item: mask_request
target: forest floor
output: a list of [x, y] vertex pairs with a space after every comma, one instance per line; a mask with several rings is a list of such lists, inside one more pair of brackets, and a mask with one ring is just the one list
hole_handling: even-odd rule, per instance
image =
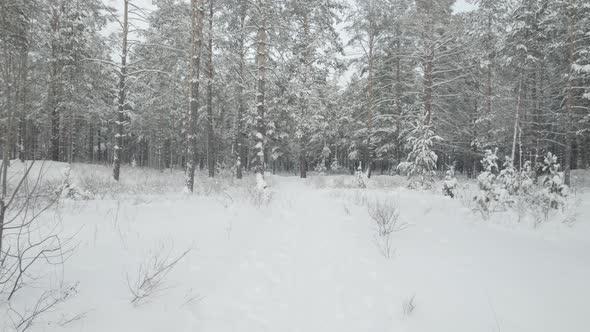
[[[123, 168], [121, 185], [108, 182], [110, 171], [107, 167], [74, 165], [71, 171], [72, 183], [93, 193], [85, 199], [64, 199], [43, 217], [59, 221], [62, 236], [69, 237], [74, 250], [64, 265], [43, 272], [54, 283], [75, 282], [78, 294], [39, 317], [29, 331], [181, 331], [224, 332], [245, 331], [296, 332], [446, 331], [453, 332], [500, 331], [505, 332], [588, 331], [590, 325], [590, 212], [589, 173], [577, 173], [579, 181], [567, 211], [553, 213], [547, 222], [535, 226], [524, 218], [519, 222], [514, 213], [500, 212], [487, 221], [470, 209], [469, 184], [463, 187], [466, 193], [457, 199], [444, 198], [436, 188], [431, 191], [405, 190], [403, 178], [376, 175], [365, 189], [353, 188], [354, 176], [316, 176], [306, 180], [293, 176], [268, 176], [272, 194], [268, 203], [256, 200], [253, 180], [206, 179], [200, 174], [195, 195], [181, 194], [183, 174]], [[400, 222], [406, 226], [391, 235], [389, 257], [367, 208], [377, 201], [396, 203]], [[162, 275], [161, 283], [144, 298], [132, 303], [142, 276], [191, 250]], [[67, 164], [47, 164], [47, 177], [59, 179]], [[10, 326], [9, 315], [0, 310], [0, 331]], [[26, 304], [28, 291], [14, 301]]]

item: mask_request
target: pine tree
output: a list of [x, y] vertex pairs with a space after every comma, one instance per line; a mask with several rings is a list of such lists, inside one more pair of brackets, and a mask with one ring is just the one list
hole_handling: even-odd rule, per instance
[[413, 132], [408, 140], [410, 150], [406, 162], [401, 163], [398, 167], [401, 171], [407, 174], [410, 180], [417, 176], [419, 180], [414, 180], [410, 182], [410, 188], [428, 188], [434, 180], [435, 171], [437, 163], [438, 156], [432, 149], [435, 142], [442, 140], [440, 137], [435, 135], [431, 127], [425, 124], [423, 120], [419, 119], [415, 123]]
[[208, 30], [208, 43], [207, 52], [208, 56], [207, 79], [207, 151], [208, 169], [209, 177], [215, 177], [216, 154], [216, 150], [214, 126], [213, 105], [213, 78], [214, 74], [213, 59], [213, 12], [214, 14], [213, 6], [214, 0], [209, 0], [209, 14], [208, 21], [209, 25]]
[[542, 201], [547, 202], [547, 205], [554, 209], [561, 207], [565, 204], [565, 199], [569, 193], [568, 185], [564, 183], [564, 179], [560, 171], [560, 165], [557, 161], [557, 157], [548, 152], [544, 159], [543, 165], [541, 168], [542, 175], [539, 182], [543, 185], [544, 189], [540, 194]]
[[189, 112], [187, 136], [187, 146], [188, 150], [187, 163], [187, 173], [186, 188], [192, 193], [194, 189], [194, 184], [195, 168], [197, 152], [197, 134], [196, 130], [199, 105], [199, 81], [202, 37], [204, 9], [202, 0], [191, 0], [191, 41], [190, 58], [189, 81]]
[[480, 212], [481, 212], [484, 218], [488, 218], [490, 214], [495, 208], [495, 206], [502, 200], [502, 193], [497, 184], [498, 165], [497, 148], [494, 150], [486, 149], [484, 158], [480, 161], [484, 170], [478, 177], [479, 192], [474, 199]]
[[254, 160], [254, 170], [256, 175], [257, 187], [260, 191], [267, 187], [264, 177], [265, 169], [265, 136], [266, 132], [265, 119], [265, 105], [266, 79], [266, 65], [267, 25], [268, 5], [266, 0], [257, 0], [258, 14], [258, 19], [257, 23], [258, 27], [257, 38], [257, 78], [256, 101], [256, 123], [255, 144], [254, 151], [255, 155]]

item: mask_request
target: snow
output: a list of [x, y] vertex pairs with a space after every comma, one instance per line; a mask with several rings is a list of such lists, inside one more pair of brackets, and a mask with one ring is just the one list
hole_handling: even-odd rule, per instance
[[[184, 176], [182, 171], [162, 173], [123, 168], [120, 186], [154, 187], [142, 182], [163, 181], [170, 185], [155, 193], [142, 189], [92, 200], [63, 200], [58, 209], [44, 218], [60, 218], [64, 233], [76, 236], [75, 254], [63, 265], [63, 276], [67, 281], [78, 282], [78, 295], [41, 317], [29, 331], [319, 331], [357, 332], [362, 331], [585, 331], [590, 324], [590, 285], [590, 193], [590, 173], [575, 173], [580, 183], [576, 223], [567, 226], [555, 219], [535, 229], [509, 220], [509, 213], [485, 221], [464, 206], [460, 199], [445, 198], [439, 191], [412, 191], [405, 189], [403, 178], [379, 176], [366, 179], [367, 189], [354, 188], [355, 176], [313, 176], [306, 181], [296, 177], [267, 175], [266, 179], [273, 191], [272, 198], [261, 206], [251, 202], [254, 177], [239, 182], [223, 178], [210, 180], [197, 173], [195, 189], [211, 186], [212, 190], [194, 195], [181, 194]], [[126, 278], [135, 279], [140, 265], [158, 251], [179, 255], [187, 249], [192, 249], [166, 277], [163, 290], [140, 306], [133, 306]], [[391, 199], [398, 204], [401, 219], [410, 227], [392, 234], [394, 254], [390, 260], [382, 256], [376, 244], [376, 228], [367, 211], [367, 202]], [[69, 171], [74, 178], [105, 178], [111, 172], [107, 167], [73, 165]], [[46, 179], [60, 179], [67, 164], [47, 163]], [[415, 307], [411, 313], [404, 315], [403, 305], [411, 300]], [[3, 321], [5, 309], [0, 302], [0, 331]], [[57, 268], [50, 273], [61, 276], [62, 268]], [[64, 323], [79, 314], [82, 318]]]
[[590, 73], [590, 64], [584, 65], [573, 64], [572, 67], [574, 71], [579, 73], [581, 72]]
[[473, 1], [465, 0], [458, 0], [453, 4], [453, 9], [454, 13], [470, 12], [476, 10], [478, 7], [477, 2]]

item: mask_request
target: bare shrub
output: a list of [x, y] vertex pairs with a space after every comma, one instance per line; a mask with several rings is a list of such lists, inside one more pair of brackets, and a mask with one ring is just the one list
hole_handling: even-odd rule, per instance
[[191, 288], [185, 293], [182, 305], [181, 306], [181, 307], [186, 306], [188, 306], [196, 302], [199, 302], [204, 299], [204, 297], [198, 294], [194, 294], [193, 291], [193, 289]]
[[120, 192], [120, 186], [116, 181], [112, 180], [112, 177], [109, 173], [108, 176], [101, 176], [100, 174], [92, 173], [85, 173], [78, 176], [78, 182], [80, 187], [94, 196], [98, 198], [104, 198], [108, 195], [113, 196]]
[[477, 194], [477, 190], [469, 183], [464, 183], [457, 192], [456, 198], [460, 201], [461, 205], [471, 211], [475, 211], [475, 202], [474, 198]]
[[328, 187], [328, 181], [327, 177], [323, 176], [312, 176], [309, 180], [314, 188], [319, 189], [324, 189]]
[[65, 314], [61, 314], [61, 317], [58, 323], [60, 327], [64, 327], [72, 323], [77, 321], [84, 320], [87, 316], [87, 314], [95, 310], [89, 310], [84, 312], [76, 313], [77, 314], [72, 313], [67, 315]]
[[205, 178], [200, 180], [196, 187], [196, 191], [199, 195], [208, 196], [213, 196], [225, 193], [227, 189], [226, 184], [222, 180], [215, 178]]
[[347, 205], [343, 205], [343, 208], [346, 215], [351, 215], [351, 212]]
[[246, 188], [246, 193], [247, 197], [251, 204], [257, 207], [261, 207], [267, 205], [272, 201], [273, 195], [272, 191], [268, 188], [262, 189], [263, 190], [251, 186]]
[[139, 306], [145, 303], [154, 296], [166, 289], [165, 284], [165, 280], [167, 276], [181, 259], [185, 257], [190, 252], [190, 248], [179, 255], [173, 255], [172, 249], [166, 251], [162, 246], [154, 253], [150, 255], [144, 263], [139, 266], [136, 276], [132, 282], [127, 273], [127, 280], [128, 288], [131, 294], [131, 303], [135, 306]]
[[[184, 176], [182, 172], [176, 170], [164, 171], [159, 171], [154, 169], [134, 167], [122, 167], [122, 176], [119, 182], [112, 180], [111, 168], [94, 165], [78, 165], [73, 168], [72, 183], [79, 189], [85, 192], [91, 193], [96, 199], [113, 198], [119, 198], [124, 195], [156, 195], [176, 192], [184, 186]], [[200, 185], [196, 188], [208, 188], [209, 186]]]
[[333, 179], [332, 186], [333, 188], [340, 189], [347, 188], [347, 186], [345, 182], [345, 177], [341, 176], [335, 176], [331, 178]]
[[386, 200], [381, 200], [377, 199], [367, 204], [368, 213], [375, 223], [377, 227], [377, 233], [375, 240], [380, 253], [386, 258], [390, 258], [394, 255], [395, 251], [393, 247], [392, 233], [400, 231], [406, 228], [408, 225], [400, 220], [399, 215], [400, 217], [399, 209], [396, 204], [392, 199]]
[[383, 256], [388, 259], [393, 257], [394, 256], [396, 251], [393, 247], [393, 241], [391, 235], [392, 234], [388, 234], [384, 236], [376, 236], [375, 239], [376, 244], [379, 251], [382, 255]]
[[378, 236], [386, 236], [394, 232], [401, 231], [407, 227], [406, 223], [400, 221], [399, 214], [399, 210], [393, 200], [384, 201], [380, 200], [375, 200], [367, 205], [369, 215], [375, 222], [378, 228]]
[[14, 330], [20, 332], [26, 331], [32, 326], [39, 316], [54, 309], [58, 305], [66, 301], [77, 294], [78, 290], [77, 289], [78, 283], [67, 285], [60, 288], [43, 292], [32, 306], [19, 310], [11, 306], [9, 309], [9, 314]]
[[363, 206], [367, 204], [367, 196], [365, 191], [359, 190], [358, 189], [354, 191], [354, 194], [352, 198], [354, 204], [361, 206]]
[[[2, 166], [4, 176], [0, 178], [1, 193], [0, 198], [0, 308], [5, 306], [15, 331], [23, 331], [29, 328], [40, 315], [76, 294], [76, 286], [52, 287], [47, 277], [39, 271], [47, 272], [47, 267], [60, 267], [73, 251], [69, 244], [69, 240], [63, 240], [57, 231], [60, 227], [58, 219], [50, 220], [42, 219], [43, 214], [56, 204], [62, 193], [59, 186], [44, 185], [44, 164], [40, 163], [38, 168], [35, 162], [13, 165], [12, 176], [8, 178], [8, 163], [4, 159]], [[20, 294], [23, 290], [27, 290], [25, 301]]]
[[402, 306], [403, 316], [405, 317], [409, 317], [413, 312], [416, 307], [415, 300], [415, 295], [412, 295], [412, 296], [408, 298], [403, 301]]
[[579, 209], [578, 209], [582, 202], [581, 198], [579, 197], [575, 197], [574, 199], [570, 200], [563, 210], [564, 212], [563, 218], [561, 220], [562, 223], [567, 225], [569, 226], [573, 226], [576, 222], [577, 219], [579, 215]]

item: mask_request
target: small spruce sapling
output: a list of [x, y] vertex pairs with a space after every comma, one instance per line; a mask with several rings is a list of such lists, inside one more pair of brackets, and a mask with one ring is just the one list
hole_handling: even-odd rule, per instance
[[326, 161], [329, 157], [331, 153], [331, 152], [328, 146], [324, 146], [324, 147], [321, 154], [321, 161], [316, 165], [315, 170], [319, 175], [325, 175], [327, 171], [326, 165]]
[[[421, 121], [417, 121], [412, 132], [411, 136], [408, 140], [411, 150], [407, 157], [407, 161], [399, 164], [398, 169], [402, 172], [406, 173], [411, 180], [409, 185], [410, 189], [420, 187], [425, 188], [429, 188], [434, 181], [435, 170], [437, 165], [438, 156], [432, 149], [435, 141], [440, 141], [443, 139], [435, 134], [431, 126], [425, 124]], [[419, 179], [415, 179], [416, 175]]]
[[544, 159], [544, 163], [541, 169], [542, 175], [539, 179], [543, 187], [543, 188], [537, 195], [537, 199], [554, 209], [557, 209], [565, 205], [565, 200], [569, 193], [569, 187], [564, 184], [562, 174], [560, 171], [560, 165], [557, 161], [557, 157], [552, 154], [553, 153], [548, 152]]
[[336, 157], [334, 157], [333, 161], [331, 163], [330, 168], [332, 172], [339, 172], [341, 170], [341, 166], [340, 166]]
[[484, 170], [478, 177], [479, 193], [474, 198], [475, 201], [479, 209], [485, 217], [488, 217], [490, 212], [491, 212], [496, 204], [501, 201], [503, 194], [502, 188], [498, 186], [497, 180], [498, 166], [497, 148], [493, 151], [489, 149], [485, 150], [485, 155], [481, 162]]
[[356, 174], [357, 187], [362, 188], [366, 188], [366, 184], [364, 179], [364, 175], [362, 169], [362, 162], [359, 162], [359, 165], [357, 169]]
[[531, 161], [526, 161], [521, 170], [518, 176], [518, 193], [521, 195], [530, 195], [533, 191], [534, 187], [534, 183], [533, 179], [534, 177], [534, 173], [532, 170]]
[[508, 195], [515, 195], [519, 190], [520, 185], [519, 176], [513, 164], [512, 157], [506, 156], [504, 161], [503, 168], [500, 172], [497, 178], [499, 184], [502, 188], [506, 190]]
[[450, 196], [448, 197], [453, 198], [456, 196], [457, 192], [457, 188], [458, 184], [457, 180], [455, 176], [455, 167], [453, 164], [446, 173], [445, 179], [443, 183], [443, 195], [446, 196]]

